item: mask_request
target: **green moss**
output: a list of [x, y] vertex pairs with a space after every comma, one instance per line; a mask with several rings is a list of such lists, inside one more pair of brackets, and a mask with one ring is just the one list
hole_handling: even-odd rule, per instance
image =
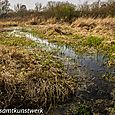
[[103, 39], [99, 37], [95, 36], [90, 36], [86, 38], [86, 45], [88, 45], [90, 47], [96, 47], [100, 45], [102, 43]]

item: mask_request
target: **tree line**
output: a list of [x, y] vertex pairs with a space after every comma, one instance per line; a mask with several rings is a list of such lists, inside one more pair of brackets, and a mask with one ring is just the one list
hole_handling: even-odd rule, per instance
[[35, 17], [42, 17], [42, 19], [46, 19], [46, 20], [50, 18], [57, 18], [55, 19], [60, 20], [69, 21], [75, 19], [73, 18], [86, 17], [91, 17], [96, 18], [101, 17], [99, 18], [104, 18], [108, 16], [113, 17], [115, 16], [115, 0], [109, 0], [105, 2], [103, 2], [100, 0], [97, 1], [90, 4], [87, 2], [81, 5], [75, 5], [68, 2], [61, 2], [49, 1], [46, 6], [44, 6], [40, 3], [36, 3], [34, 9], [27, 9], [26, 5], [20, 4], [18, 4], [14, 6], [14, 10], [10, 9], [10, 4], [8, 0], [0, 0], [0, 18], [23, 17], [29, 16], [31, 15]]

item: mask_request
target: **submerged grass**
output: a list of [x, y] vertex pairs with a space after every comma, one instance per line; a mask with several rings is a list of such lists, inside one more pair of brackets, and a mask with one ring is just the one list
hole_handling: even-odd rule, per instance
[[12, 47], [4, 46], [0, 45], [0, 92], [1, 90], [0, 99], [0, 108], [29, 108], [44, 107], [48, 108], [51, 105], [55, 105], [60, 102], [64, 102], [69, 96], [73, 95], [77, 87], [77, 84], [75, 79], [66, 74], [66, 73], [63, 68], [61, 61], [48, 52], [42, 51], [39, 49], [37, 49], [33, 51], [29, 51], [25, 49], [21, 48]]

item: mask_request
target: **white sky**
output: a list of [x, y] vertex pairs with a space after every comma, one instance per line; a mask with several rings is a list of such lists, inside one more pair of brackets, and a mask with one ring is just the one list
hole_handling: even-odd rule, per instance
[[[71, 3], [75, 4], [79, 4], [83, 3], [87, 1], [90, 3], [98, 0], [9, 0], [10, 3], [12, 8], [15, 6], [13, 5], [17, 5], [15, 4], [19, 3], [23, 4], [27, 6], [27, 8], [31, 9], [35, 7], [35, 3], [39, 2], [37, 3], [43, 3], [41, 4], [46, 5], [48, 1], [69, 1]], [[108, 1], [106, 0], [100, 0], [103, 1]]]

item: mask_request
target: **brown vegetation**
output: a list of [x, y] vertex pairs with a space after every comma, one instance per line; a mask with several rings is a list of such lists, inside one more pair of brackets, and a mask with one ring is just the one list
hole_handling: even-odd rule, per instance
[[[10, 9], [8, 0], [3, 0], [7, 3], [4, 11], [0, 10], [0, 109], [3, 108], [38, 108], [43, 107], [44, 109], [52, 107], [60, 103], [66, 102], [67, 99], [73, 95], [74, 95], [78, 87], [77, 81], [75, 77], [68, 75], [67, 71], [64, 69], [64, 65], [61, 61], [61, 59], [51, 52], [47, 52], [37, 47], [37, 49], [35, 48], [38, 44], [33, 41], [24, 38], [12, 36], [6, 33], [3, 29], [5, 27], [17, 26], [21, 26], [24, 31], [30, 32], [42, 38], [47, 38], [51, 42], [57, 42], [57, 44], [62, 44], [71, 46], [77, 52], [93, 53], [97, 53], [99, 51], [110, 58], [107, 63], [111, 68], [115, 66], [115, 0], [104, 2], [99, 1], [91, 4], [87, 4], [87, 2], [80, 6], [76, 6], [67, 2], [48, 2], [47, 6], [45, 7], [37, 3], [35, 9], [29, 11], [24, 4], [17, 4], [14, 11]], [[111, 80], [115, 81], [114, 76]]]
[[33, 52], [29, 51], [25, 49], [12, 47], [0, 46], [0, 92], [1, 90], [0, 99], [0, 108], [12, 108], [14, 107], [19, 108], [17, 107], [22, 108], [47, 107], [52, 104], [53, 105], [57, 104], [58, 102], [62, 102], [66, 100], [72, 93], [73, 95], [76, 87], [76, 84], [73, 78], [69, 77], [62, 69], [62, 65], [61, 67], [59, 63], [59, 60], [55, 59], [57, 57], [52, 57], [52, 55], [44, 52], [40, 50], [37, 50]]
[[104, 2], [102, 2], [99, 0], [96, 2], [91, 3], [93, 4], [88, 4], [88, 2], [83, 3], [85, 4], [79, 5], [74, 5], [70, 3], [66, 2], [58, 2], [52, 1], [48, 2], [48, 4], [44, 7], [43, 8], [42, 4], [35, 4], [35, 9], [31, 10], [30, 9], [28, 10], [26, 6], [26, 5], [21, 4], [17, 4], [14, 11], [9, 7], [10, 5], [8, 0], [2, 0], [5, 2], [0, 1], [1, 5], [0, 6], [2, 9], [1, 11], [0, 9], [0, 18], [9, 18], [13, 19], [17, 18], [17, 21], [20, 18], [22, 20], [26, 18], [26, 20], [33, 18], [31, 17], [35, 18], [37, 17], [39, 19], [43, 21], [44, 20], [49, 20], [51, 18], [55, 18], [57, 22], [58, 21], [63, 21], [72, 22], [74, 19], [82, 17], [86, 17], [88, 18], [90, 17], [95, 18], [99, 18], [114, 17], [115, 15], [115, 1], [113, 0], [108, 1]]

